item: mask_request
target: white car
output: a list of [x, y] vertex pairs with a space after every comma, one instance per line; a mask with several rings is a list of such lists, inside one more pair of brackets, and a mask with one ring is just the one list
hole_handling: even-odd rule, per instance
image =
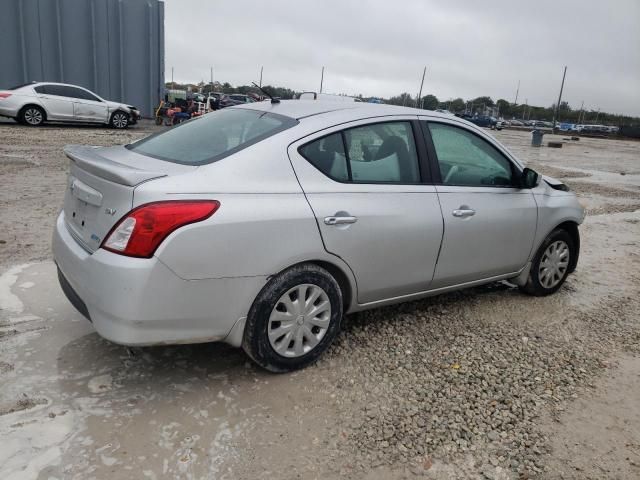
[[0, 116], [13, 118], [20, 123], [31, 126], [39, 126], [47, 122], [84, 123], [95, 123], [109, 125], [114, 128], [122, 129], [136, 123], [141, 116], [136, 107], [118, 102], [109, 101], [86, 89], [78, 86], [58, 83], [40, 82], [34, 82], [7, 90], [0, 90]]

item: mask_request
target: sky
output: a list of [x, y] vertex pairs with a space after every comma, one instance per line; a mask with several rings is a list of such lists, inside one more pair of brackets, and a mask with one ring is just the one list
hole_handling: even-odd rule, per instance
[[241, 85], [259, 81], [260, 67], [264, 66], [263, 85], [277, 85], [299, 91], [319, 91], [321, 70], [325, 66], [323, 92], [382, 97], [389, 97], [406, 91], [414, 96], [418, 93], [423, 67], [428, 67], [422, 94], [435, 94], [441, 101], [458, 97], [470, 99], [483, 95], [515, 101], [517, 87], [520, 80], [518, 103], [549, 107], [557, 101], [564, 66], [568, 66], [563, 96], [573, 109], [579, 109], [583, 100], [585, 109], [640, 116], [640, 0], [548, 0], [526, 1], [500, 0], [437, 0], [325, 0], [269, 1], [247, 0], [165, 0], [165, 80], [170, 81], [173, 66], [175, 82], [208, 82], [212, 65], [214, 80]]

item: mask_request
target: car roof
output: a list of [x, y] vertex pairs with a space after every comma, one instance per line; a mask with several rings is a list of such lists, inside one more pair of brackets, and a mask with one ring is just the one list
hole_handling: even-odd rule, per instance
[[29, 86], [48, 85], [54, 85], [69, 86], [83, 88], [85, 88], [78, 85], [70, 84], [55, 82], [34, 82], [25, 86]]
[[348, 113], [351, 118], [365, 118], [377, 116], [398, 115], [426, 115], [434, 117], [447, 118], [451, 118], [451, 115], [427, 110], [391, 105], [360, 102], [342, 102], [315, 100], [282, 100], [278, 103], [272, 103], [268, 101], [257, 102], [240, 107], [240, 108], [256, 110], [274, 113], [278, 114], [299, 120], [308, 117], [323, 115], [333, 112], [341, 112]]

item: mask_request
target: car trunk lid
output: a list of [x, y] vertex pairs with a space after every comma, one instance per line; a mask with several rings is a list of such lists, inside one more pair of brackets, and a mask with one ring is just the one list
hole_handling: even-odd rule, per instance
[[121, 146], [115, 147], [94, 147], [73, 145], [65, 147], [64, 152], [70, 158], [71, 163], [64, 203], [65, 220], [69, 231], [79, 244], [89, 252], [95, 251], [101, 244], [105, 237], [120, 218], [132, 209], [135, 189], [141, 183], [198, 168], [158, 160], [135, 153]]

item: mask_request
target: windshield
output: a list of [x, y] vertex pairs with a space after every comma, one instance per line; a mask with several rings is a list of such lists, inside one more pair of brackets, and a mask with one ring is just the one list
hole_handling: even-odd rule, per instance
[[219, 160], [297, 124], [297, 120], [281, 115], [259, 111], [233, 108], [213, 112], [181, 124], [166, 131], [131, 144], [126, 148], [138, 153], [171, 162], [190, 165], [201, 165]]

